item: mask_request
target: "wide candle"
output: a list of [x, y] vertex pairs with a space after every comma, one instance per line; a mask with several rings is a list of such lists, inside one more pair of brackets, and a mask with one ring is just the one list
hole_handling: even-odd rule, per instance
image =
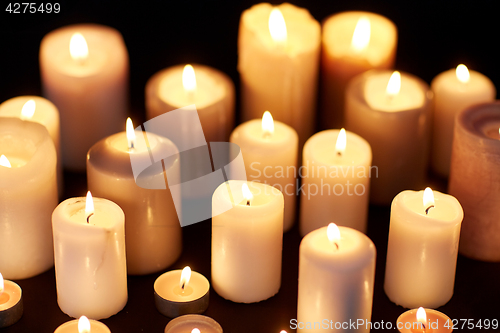
[[322, 83], [321, 99], [322, 127], [327, 128], [338, 128], [344, 126], [344, 109], [345, 91], [349, 80], [355, 76], [371, 69], [389, 69], [393, 67], [395, 60], [397, 41], [397, 29], [393, 22], [383, 16], [374, 13], [358, 11], [350, 11], [335, 14], [325, 19], [322, 25], [322, 55], [321, 59]]
[[480, 260], [500, 262], [500, 204], [500, 101], [494, 103], [479, 105], [463, 111], [457, 115], [455, 124], [449, 184], [448, 190], [450, 194], [456, 196], [464, 208], [465, 216], [461, 234], [459, 252], [468, 257]]
[[449, 301], [453, 295], [460, 230], [463, 217], [463, 211], [459, 201], [452, 196], [428, 189], [424, 191], [404, 191], [398, 194], [392, 202], [384, 288], [387, 295], [392, 302], [407, 308], [414, 308], [420, 306], [435, 308], [443, 305]]
[[124, 213], [118, 205], [107, 199], [93, 198], [88, 191], [87, 198], [80, 197], [67, 199], [57, 206], [53, 213], [52, 220], [54, 238], [55, 260], [55, 268], [58, 304], [62, 311], [72, 317], [77, 318], [83, 315], [96, 320], [110, 317], [122, 310], [127, 301], [127, 279], [125, 250]]
[[59, 326], [53, 333], [111, 333], [108, 327], [104, 324], [98, 321], [94, 320], [89, 320], [86, 316], [82, 316], [78, 319], [73, 320], [65, 323]]
[[453, 323], [448, 316], [438, 311], [431, 309], [425, 309], [421, 307], [420, 308], [407, 311], [402, 314], [398, 317], [396, 325], [399, 332], [402, 333], [424, 333], [428, 332], [437, 333], [448, 333], [453, 331]]
[[266, 3], [260, 3], [243, 12], [240, 19], [238, 42], [238, 69], [241, 80], [242, 116], [245, 121], [261, 117], [263, 110], [271, 110], [275, 119], [292, 127], [298, 132], [300, 147], [314, 131], [317, 88], [320, 42], [320, 25], [310, 14], [307, 10], [287, 3], [276, 6]]
[[247, 178], [248, 180], [262, 182], [277, 188], [284, 194], [284, 231], [288, 231], [292, 226], [294, 222], [296, 213], [296, 199], [297, 195], [296, 191], [298, 179], [297, 161], [298, 149], [298, 137], [295, 130], [282, 122], [274, 121], [270, 112], [266, 111], [261, 119], [252, 120], [238, 126], [231, 134], [230, 142], [237, 144], [240, 148], [243, 156]]
[[370, 143], [373, 154], [373, 166], [377, 169], [372, 172], [370, 199], [372, 203], [385, 205], [390, 203], [396, 194], [405, 189], [412, 188], [422, 188], [426, 177], [430, 136], [431, 106], [431, 99], [432, 95], [427, 84], [413, 75], [398, 72], [373, 70], [354, 78], [350, 81], [346, 93], [346, 128], [360, 135]]
[[61, 119], [61, 144], [63, 164], [66, 168], [81, 171], [85, 170], [85, 157], [88, 150], [94, 143], [107, 136], [119, 131], [121, 122], [125, 119], [128, 106], [128, 75], [129, 67], [128, 54], [121, 34], [113, 28], [94, 24], [81, 24], [68, 26], [52, 31], [43, 38], [40, 47], [40, 68], [44, 95], [59, 108]]
[[222, 333], [223, 331], [221, 326], [213, 319], [209, 317], [193, 314], [188, 315], [184, 315], [176, 318], [172, 320], [167, 324], [165, 328], [164, 333]]
[[0, 328], [6, 327], [11, 325], [15, 323], [22, 317], [23, 311], [23, 306], [22, 291], [20, 287], [14, 282], [8, 280], [4, 280], [2, 275], [0, 272]]
[[[299, 252], [299, 277], [297, 322], [305, 325], [298, 331], [311, 332], [320, 332], [325, 330], [320, 327], [308, 327], [306, 323], [323, 322], [325, 318], [334, 323], [340, 323], [361, 320], [367, 322], [371, 320], [371, 314], [375, 273], [376, 248], [371, 240], [361, 232], [347, 227], [338, 227], [332, 223], [328, 226], [313, 231], [305, 236], [301, 242]], [[362, 332], [369, 332], [368, 327], [364, 326], [358, 330]], [[329, 331], [334, 331], [332, 327]]]
[[274, 187], [262, 183], [231, 180], [220, 185], [213, 193], [212, 206], [212, 285], [216, 292], [224, 298], [235, 302], [246, 303], [260, 302], [273, 296], [280, 290], [281, 280], [282, 246], [284, 201], [282, 193]]
[[366, 233], [372, 155], [370, 145], [361, 137], [351, 132], [343, 130], [328, 130], [317, 133], [310, 138], [306, 143], [303, 150], [302, 183], [301, 187], [300, 230], [301, 235], [304, 236], [313, 230], [326, 226], [332, 221], [339, 225], [350, 227], [360, 231]]
[[0, 200], [2, 209], [0, 209], [0, 231], [0, 272], [8, 279], [23, 279], [35, 276], [51, 268], [54, 263], [51, 224], [51, 214], [57, 204], [56, 150], [46, 128], [38, 123], [12, 118], [0, 118]]

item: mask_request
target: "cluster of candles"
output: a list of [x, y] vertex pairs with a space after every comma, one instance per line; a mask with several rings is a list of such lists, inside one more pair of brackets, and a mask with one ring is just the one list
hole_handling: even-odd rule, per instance
[[[440, 325], [431, 331], [446, 332], [447, 316], [431, 309], [443, 305], [452, 298], [458, 250], [475, 260], [500, 261], [498, 207], [491, 203], [500, 200], [500, 104], [493, 102], [497, 90], [488, 78], [461, 65], [437, 76], [430, 87], [416, 76], [391, 70], [396, 56], [397, 29], [388, 18], [368, 12], [348, 12], [332, 15], [322, 26], [304, 9], [289, 5], [258, 4], [242, 13], [238, 42], [243, 124], [233, 130], [235, 93], [233, 83], [224, 73], [202, 65], [175, 66], [156, 73], [146, 85], [146, 110], [148, 120], [194, 103], [206, 142], [229, 141], [240, 146], [249, 181], [229, 180], [217, 187], [212, 198], [212, 286], [219, 295], [234, 302], [251, 303], [268, 299], [280, 290], [283, 233], [293, 226], [298, 189], [301, 194], [299, 225], [301, 236], [299, 268], [298, 322], [313, 323], [327, 318], [336, 322], [371, 318], [376, 248], [365, 234], [368, 203], [392, 204], [384, 290], [392, 301], [407, 308], [429, 307], [404, 313], [397, 322], [421, 322], [423, 327], [400, 332], [425, 332], [429, 318], [440, 318]], [[125, 132], [120, 132], [127, 110], [128, 55], [120, 33], [111, 28], [95, 25], [77, 25], [56, 29], [43, 39], [40, 50], [40, 65], [45, 98], [33, 96], [16, 97], [0, 104], [0, 218], [3, 230], [11, 230], [0, 235], [0, 252], [11, 254], [0, 258], [0, 270], [9, 279], [22, 279], [38, 275], [55, 265], [58, 304], [63, 312], [78, 319], [62, 325], [55, 332], [110, 332], [102, 323], [85, 318], [102, 319], [118, 313], [127, 303], [127, 274], [142, 275], [162, 271], [174, 263], [181, 253], [181, 231], [175, 206], [179, 193], [166, 189], [144, 189], [138, 183], [184, 172], [178, 159], [161, 160], [181, 150], [172, 140], [134, 126], [129, 118]], [[210, 283], [204, 276], [187, 268], [164, 273], [154, 282], [155, 300], [159, 312], [173, 319], [164, 332], [222, 332], [222, 328], [210, 318], [199, 315], [208, 308]], [[22, 315], [21, 289], [16, 283], [0, 278], [0, 328], [15, 323]], [[58, 205], [63, 168], [86, 171], [89, 191], [86, 198], [69, 198]], [[432, 169], [449, 180], [449, 195], [428, 189], [419, 192], [404, 190], [423, 188], [430, 154]], [[322, 74], [321, 116], [326, 127], [348, 129], [322, 131], [313, 135], [320, 59]], [[135, 173], [131, 165], [131, 156], [148, 170], [145, 180]], [[239, 173], [228, 167], [229, 175]], [[191, 137], [190, 128], [183, 139]], [[303, 184], [298, 188], [298, 174]]]

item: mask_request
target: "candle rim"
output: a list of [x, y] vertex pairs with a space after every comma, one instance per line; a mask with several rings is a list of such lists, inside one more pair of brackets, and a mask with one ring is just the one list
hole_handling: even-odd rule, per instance
[[168, 271], [160, 275], [155, 281], [153, 285], [154, 291], [160, 298], [166, 301], [176, 304], [189, 304], [197, 301], [201, 298], [208, 294], [210, 289], [210, 283], [206, 277], [202, 274], [196, 271], [191, 270], [191, 274], [190, 285], [193, 283], [202, 283], [202, 292], [196, 293], [193, 289], [193, 293], [185, 297], [194, 298], [189, 301], [178, 301], [172, 300], [167, 297], [163, 291], [161, 284], [166, 283], [168, 278], [172, 278], [174, 283], [173, 284], [174, 287], [178, 287], [180, 277], [182, 273], [182, 269], [177, 269], [175, 270]]
[[[482, 130], [486, 122], [493, 119], [500, 122], [500, 100], [498, 100], [493, 102], [477, 104], [459, 112], [455, 119], [455, 131], [459, 131], [465, 134], [469, 138], [475, 140], [480, 139], [482, 144], [497, 150], [500, 146], [500, 140], [492, 138], [486, 135]], [[481, 122], [483, 126], [479, 126]]]
[[2, 304], [0, 304], [0, 312], [11, 308], [17, 305], [21, 302], [23, 297], [22, 288], [15, 282], [4, 278], [4, 292], [2, 293], [6, 293], [9, 295], [9, 299], [6, 303]]

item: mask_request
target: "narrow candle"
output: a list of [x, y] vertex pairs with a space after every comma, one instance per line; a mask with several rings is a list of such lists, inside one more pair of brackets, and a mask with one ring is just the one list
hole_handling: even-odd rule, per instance
[[172, 320], [167, 324], [165, 328], [164, 333], [223, 333], [222, 327], [213, 319], [209, 317], [193, 314], [188, 315], [184, 315], [176, 318]]
[[438, 311], [431, 309], [425, 309], [421, 307], [420, 308], [407, 311], [400, 315], [397, 320], [397, 328], [400, 333], [447, 333], [453, 331], [453, 324], [449, 317]]
[[22, 291], [20, 287], [14, 282], [8, 280], [4, 280], [2, 275], [0, 272], [0, 328], [6, 327], [12, 325], [18, 321], [22, 317], [23, 311], [23, 306]]
[[94, 320], [89, 320], [86, 316], [82, 316], [78, 319], [73, 320], [65, 323], [59, 326], [54, 332], [55, 333], [111, 333], [108, 327], [104, 324], [98, 321]]

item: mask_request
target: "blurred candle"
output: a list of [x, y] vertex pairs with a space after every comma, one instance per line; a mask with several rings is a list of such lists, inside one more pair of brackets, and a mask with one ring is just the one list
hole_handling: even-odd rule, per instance
[[448, 316], [438, 311], [431, 309], [425, 309], [421, 307], [420, 308], [407, 311], [398, 317], [396, 325], [400, 333], [423, 333], [427, 332], [438, 333], [448, 333], [453, 331], [453, 327], [454, 325]]
[[209, 317], [193, 314], [188, 315], [184, 315], [176, 318], [170, 321], [166, 326], [164, 332], [167, 333], [222, 333], [223, 331], [221, 326], [213, 319]]
[[11, 325], [15, 323], [22, 317], [23, 311], [23, 306], [22, 291], [20, 287], [14, 282], [8, 280], [4, 280], [2, 275], [0, 272], [0, 328], [6, 327]]
[[59, 326], [54, 332], [55, 333], [111, 333], [108, 327], [104, 324], [98, 321], [94, 320], [89, 320], [87, 317], [83, 316], [78, 319], [73, 320], [65, 323]]

